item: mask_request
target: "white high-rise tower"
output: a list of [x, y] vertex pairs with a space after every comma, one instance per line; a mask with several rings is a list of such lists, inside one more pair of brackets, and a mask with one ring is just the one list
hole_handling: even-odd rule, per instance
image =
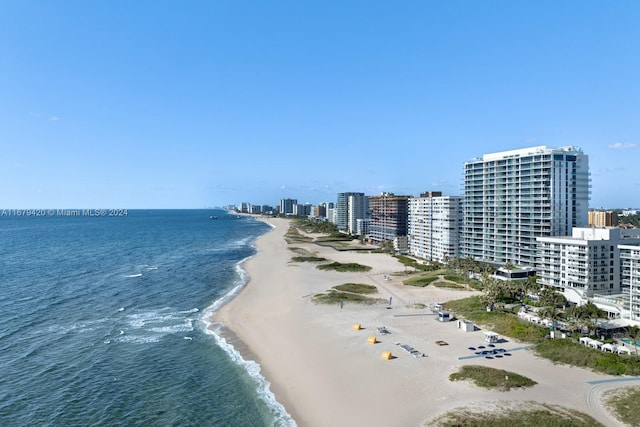
[[509, 263], [520, 267], [536, 265], [536, 237], [571, 235], [572, 227], [586, 227], [588, 223], [589, 177], [588, 157], [577, 147], [551, 148], [540, 146], [490, 154], [464, 163], [464, 193], [463, 210], [464, 222], [462, 232], [461, 251], [462, 257], [470, 257], [478, 261], [502, 265]]

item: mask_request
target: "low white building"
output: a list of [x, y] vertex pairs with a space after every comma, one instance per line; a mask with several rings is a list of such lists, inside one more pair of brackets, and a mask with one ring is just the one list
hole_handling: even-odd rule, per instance
[[628, 312], [628, 316], [622, 316], [631, 320], [640, 322], [640, 245], [633, 245], [623, 244], [619, 246], [621, 262], [621, 296], [620, 301]]
[[537, 237], [538, 250], [536, 266], [538, 281], [539, 285], [556, 287], [562, 290], [569, 301], [580, 304], [597, 295], [613, 295], [620, 294], [621, 288], [620, 250], [618, 244], [640, 244], [640, 230], [606, 227], [601, 228], [573, 228], [571, 236]]

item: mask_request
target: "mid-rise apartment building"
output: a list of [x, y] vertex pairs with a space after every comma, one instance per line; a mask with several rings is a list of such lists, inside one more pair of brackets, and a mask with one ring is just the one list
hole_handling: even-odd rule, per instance
[[571, 236], [538, 237], [538, 259], [536, 266], [538, 281], [540, 285], [557, 287], [561, 289], [569, 301], [580, 303], [596, 295], [612, 295], [621, 293], [620, 244], [640, 244], [640, 230], [630, 230], [618, 228], [574, 228]]
[[534, 147], [488, 154], [464, 163], [463, 223], [461, 245], [461, 256], [497, 265], [512, 264], [519, 267], [534, 266], [536, 261], [537, 237], [570, 235], [573, 227], [586, 227], [588, 220], [589, 183], [588, 157], [577, 147], [549, 148], [545, 146]]
[[614, 211], [590, 210], [588, 213], [588, 225], [596, 227], [614, 227], [618, 225], [618, 214]]
[[459, 257], [459, 236], [462, 223], [462, 198], [458, 196], [443, 196], [438, 192], [424, 194], [419, 197], [409, 199], [408, 231], [408, 250], [411, 255], [429, 260], [443, 262]]

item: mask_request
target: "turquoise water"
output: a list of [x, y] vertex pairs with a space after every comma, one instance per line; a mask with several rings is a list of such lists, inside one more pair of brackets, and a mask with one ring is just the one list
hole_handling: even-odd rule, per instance
[[245, 361], [219, 337], [208, 330], [210, 315], [227, 299], [232, 297], [246, 281], [239, 263], [254, 253], [253, 240], [268, 230], [268, 225], [246, 217], [238, 218], [223, 211], [128, 211], [126, 216], [114, 217], [64, 216], [20, 217], [8, 215], [0, 217], [0, 413], [0, 426], [264, 426], [295, 425], [281, 405], [274, 400], [255, 363]]

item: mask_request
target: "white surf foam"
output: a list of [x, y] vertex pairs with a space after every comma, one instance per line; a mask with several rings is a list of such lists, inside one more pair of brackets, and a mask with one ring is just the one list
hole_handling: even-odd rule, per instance
[[125, 323], [124, 331], [127, 330], [127, 336], [117, 340], [118, 342], [139, 343], [149, 343], [158, 342], [163, 336], [179, 333], [192, 332], [194, 328], [193, 324], [194, 320], [190, 315], [199, 311], [195, 309], [180, 311], [167, 307], [156, 310], [144, 310], [133, 312], [127, 315], [122, 319]]
[[257, 385], [257, 392], [260, 398], [265, 402], [275, 419], [272, 427], [278, 426], [289, 427], [297, 427], [296, 423], [281, 403], [276, 400], [274, 395], [270, 388], [270, 384], [261, 374], [261, 370], [260, 366], [257, 362], [249, 360], [245, 360], [235, 348], [219, 335], [219, 331], [221, 324], [213, 322], [213, 314], [239, 293], [248, 281], [248, 275], [242, 266], [252, 255], [237, 263], [235, 267], [238, 277], [234, 282], [232, 289], [204, 310], [200, 319], [204, 324], [206, 333], [213, 336], [216, 342], [230, 358], [233, 362], [244, 368]]
[[286, 410], [282, 404], [277, 401], [274, 394], [270, 389], [270, 384], [261, 374], [261, 367], [257, 362], [249, 360], [245, 360], [236, 349], [217, 333], [218, 329], [212, 328], [207, 328], [206, 332], [213, 336], [216, 342], [227, 354], [233, 362], [245, 369], [245, 370], [257, 385], [257, 392], [259, 396], [267, 405], [275, 419], [272, 426], [295, 427], [298, 426], [291, 416]]

